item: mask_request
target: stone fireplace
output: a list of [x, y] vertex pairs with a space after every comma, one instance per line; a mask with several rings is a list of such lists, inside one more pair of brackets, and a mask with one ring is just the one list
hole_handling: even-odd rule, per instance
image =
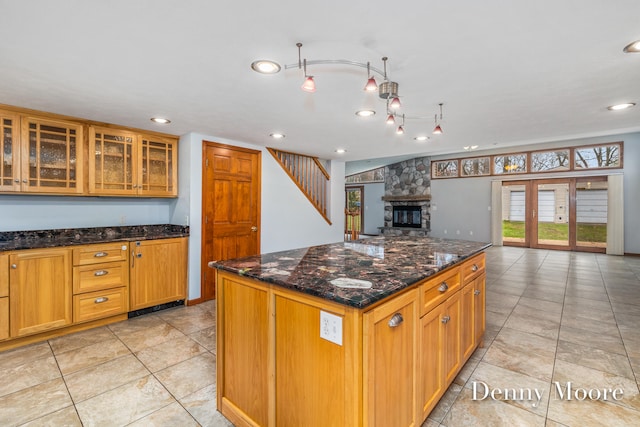
[[381, 233], [387, 235], [427, 236], [430, 230], [430, 157], [422, 157], [408, 160], [385, 167], [385, 195], [381, 198], [384, 202], [384, 227], [380, 227]]

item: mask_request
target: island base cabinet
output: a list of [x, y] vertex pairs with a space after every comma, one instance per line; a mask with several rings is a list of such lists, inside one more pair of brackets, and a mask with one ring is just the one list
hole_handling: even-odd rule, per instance
[[130, 310], [136, 310], [179, 300], [185, 299], [187, 282], [187, 237], [167, 239], [139, 241], [130, 244], [131, 252], [130, 267]]
[[10, 331], [11, 337], [18, 337], [63, 327], [72, 323], [72, 310], [71, 251], [67, 249], [48, 249], [26, 250], [10, 255]]
[[364, 403], [365, 425], [382, 427], [405, 426], [417, 426], [415, 409], [416, 395], [416, 366], [418, 305], [417, 290], [412, 290], [364, 314], [363, 324], [364, 394]]
[[[359, 394], [359, 379], [354, 357], [355, 343], [352, 339], [352, 317], [344, 307], [332, 307], [307, 298], [290, 295], [285, 296], [275, 292], [275, 397], [276, 403], [275, 426], [297, 426], [314, 427], [359, 425], [359, 409], [352, 405], [356, 402], [350, 397]], [[335, 342], [321, 337], [322, 329], [331, 330], [336, 323], [342, 325], [335, 330]]]
[[254, 425], [267, 426], [269, 410], [269, 375], [273, 372], [269, 367], [269, 327], [269, 301], [267, 289], [256, 282], [237, 280], [237, 276], [218, 274], [217, 287], [217, 337], [225, 345], [218, 347], [217, 380], [217, 399], [218, 409], [237, 426]]

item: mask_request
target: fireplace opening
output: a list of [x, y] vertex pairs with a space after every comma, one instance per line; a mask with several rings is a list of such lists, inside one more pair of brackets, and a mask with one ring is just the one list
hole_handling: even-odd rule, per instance
[[393, 206], [393, 227], [399, 227], [422, 228], [422, 208], [419, 206]]

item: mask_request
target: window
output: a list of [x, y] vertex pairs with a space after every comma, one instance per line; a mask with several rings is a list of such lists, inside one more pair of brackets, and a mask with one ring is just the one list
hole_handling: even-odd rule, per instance
[[566, 171], [570, 169], [570, 149], [559, 149], [561, 150], [538, 152], [533, 152], [531, 155], [531, 172]]
[[458, 160], [447, 160], [445, 161], [438, 161], [432, 162], [432, 177], [435, 178], [458, 177]]
[[494, 174], [502, 174], [527, 173], [527, 153], [520, 153], [518, 154], [511, 154], [499, 156], [494, 156]]
[[614, 168], [621, 167], [621, 144], [607, 144], [609, 145], [604, 145], [576, 148], [575, 151], [575, 169], [610, 168]]
[[475, 158], [461, 159], [460, 175], [464, 177], [467, 176], [479, 176], [490, 175], [491, 171], [490, 170], [490, 157], [479, 157]]

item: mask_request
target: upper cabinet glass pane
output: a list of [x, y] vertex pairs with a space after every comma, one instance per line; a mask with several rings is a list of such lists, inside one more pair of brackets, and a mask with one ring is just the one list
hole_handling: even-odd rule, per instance
[[533, 152], [531, 155], [531, 172], [537, 172], [566, 171], [570, 169], [570, 149], [560, 149], [560, 150], [540, 152]]
[[620, 144], [610, 144], [606, 145], [575, 148], [575, 169], [608, 168], [616, 168], [621, 167], [621, 148]]

